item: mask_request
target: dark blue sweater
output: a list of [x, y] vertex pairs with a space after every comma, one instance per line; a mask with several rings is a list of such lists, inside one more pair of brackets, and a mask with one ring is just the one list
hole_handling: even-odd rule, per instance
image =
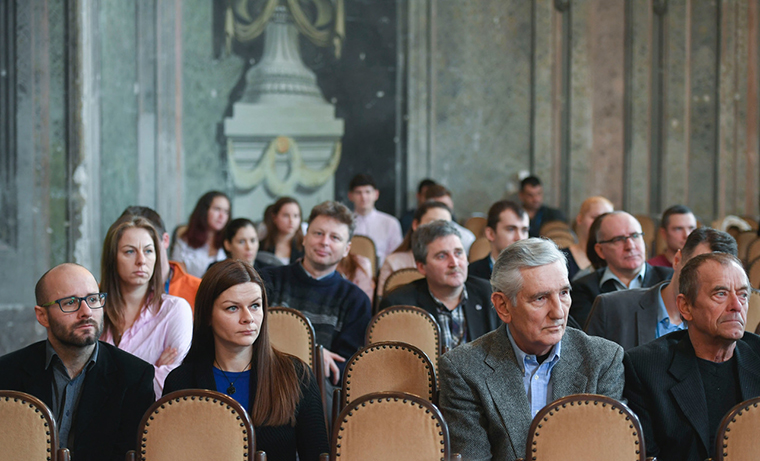
[[[316, 280], [308, 275], [299, 261], [286, 266], [264, 268], [260, 273], [266, 284], [269, 306], [282, 306], [294, 308], [302, 312], [308, 317], [315, 329], [317, 343], [348, 360], [358, 349], [364, 345], [366, 329], [371, 318], [371, 302], [362, 290], [336, 272], [320, 280]], [[337, 363], [342, 372], [345, 362]]]

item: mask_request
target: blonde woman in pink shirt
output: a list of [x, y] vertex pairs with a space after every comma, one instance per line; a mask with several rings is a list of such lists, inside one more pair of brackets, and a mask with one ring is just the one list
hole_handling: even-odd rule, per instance
[[184, 299], [166, 294], [160, 271], [155, 271], [156, 267], [161, 267], [159, 247], [161, 243], [156, 231], [146, 219], [135, 216], [127, 216], [114, 223], [108, 231], [103, 248], [101, 266], [101, 290], [109, 294], [105, 309], [104, 332], [101, 339], [152, 364], [155, 369], [154, 388], [157, 399], [162, 395], [164, 380], [171, 370], [179, 366], [189, 349], [192, 337], [193, 320], [191, 307]]

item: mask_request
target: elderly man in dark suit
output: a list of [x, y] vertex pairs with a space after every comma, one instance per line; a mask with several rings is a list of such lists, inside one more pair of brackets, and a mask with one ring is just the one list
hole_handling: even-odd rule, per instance
[[153, 366], [106, 343], [98, 341], [103, 325], [103, 308], [106, 298], [91, 273], [81, 266], [73, 264], [62, 264], [48, 271], [37, 284], [35, 313], [39, 323], [47, 329], [48, 339], [7, 355], [0, 357], [0, 389], [26, 392], [42, 400], [52, 411], [58, 426], [61, 446], [70, 449], [72, 459], [86, 461], [123, 460], [127, 451], [136, 448], [137, 428], [144, 414], [154, 401], [153, 380]]
[[503, 249], [515, 242], [528, 238], [529, 220], [528, 215], [522, 207], [513, 201], [502, 200], [493, 204], [489, 209], [487, 217], [487, 224], [484, 230], [485, 236], [490, 243], [491, 251], [485, 258], [472, 262], [468, 267], [468, 275], [490, 280], [494, 262]]
[[581, 327], [585, 326], [594, 301], [599, 294], [636, 288], [648, 288], [672, 277], [673, 270], [670, 268], [650, 266], [645, 260], [646, 252], [641, 225], [635, 217], [623, 211], [615, 211], [597, 216], [592, 228], [598, 228], [594, 249], [597, 255], [606, 263], [606, 267], [600, 268], [588, 275], [576, 280], [572, 285], [572, 306], [570, 314]]
[[380, 305], [381, 309], [396, 305], [410, 305], [419, 307], [431, 313], [441, 325], [444, 343], [447, 348], [452, 348], [475, 339], [497, 327], [498, 320], [490, 302], [490, 285], [485, 280], [468, 276], [467, 257], [458, 231], [451, 222], [438, 220], [418, 227], [412, 237], [412, 247], [417, 269], [426, 277], [396, 289], [386, 295]]
[[638, 289], [613, 292], [599, 295], [595, 301], [585, 329], [589, 335], [604, 337], [619, 344], [626, 350], [653, 340], [673, 331], [687, 328], [686, 322], [682, 321], [676, 301], [679, 289], [678, 277], [683, 266], [692, 257], [711, 252], [722, 252], [737, 256], [738, 251], [735, 239], [727, 233], [710, 228], [704, 227], [692, 232], [687, 239], [683, 248], [678, 250], [674, 259], [674, 275], [672, 280], [661, 282], [648, 289]]
[[631, 408], [639, 416], [646, 441], [647, 455], [663, 460], [701, 461], [715, 454], [715, 436], [721, 419], [734, 406], [744, 400], [760, 395], [760, 338], [744, 331], [751, 287], [741, 263], [736, 257], [723, 253], [707, 253], [695, 257], [685, 264], [680, 273], [677, 302], [680, 313], [690, 326], [687, 330], [674, 332], [626, 352], [625, 361], [625, 395]]
[[453, 450], [468, 460], [514, 460], [525, 456], [528, 431], [532, 419], [539, 410], [556, 399], [575, 393], [594, 393], [620, 399], [623, 388], [623, 351], [620, 346], [601, 338], [590, 337], [581, 331], [566, 327], [571, 300], [565, 257], [550, 240], [531, 238], [513, 244], [503, 251], [495, 263], [491, 281], [493, 290], [492, 301], [503, 325], [475, 341], [448, 352], [440, 360], [440, 407], [449, 427]]

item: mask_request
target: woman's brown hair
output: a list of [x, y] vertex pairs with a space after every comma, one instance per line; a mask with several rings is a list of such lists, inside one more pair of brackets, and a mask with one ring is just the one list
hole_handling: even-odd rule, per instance
[[[451, 215], [452, 213], [451, 209], [446, 205], [444, 203], [433, 200], [429, 200], [419, 205], [414, 214], [413, 221], [419, 225], [422, 218], [430, 209], [439, 208], [448, 211]], [[395, 253], [411, 251], [411, 244], [413, 231], [411, 227], [409, 228], [402, 242], [392, 253]]]
[[[281, 197], [273, 204], [266, 208], [264, 219], [264, 223], [266, 227], [266, 235], [261, 243], [262, 250], [274, 252], [276, 245], [277, 236], [279, 232], [275, 223], [274, 219], [284, 205], [290, 204], [294, 204], [298, 206], [301, 217], [301, 222], [303, 222], [303, 214], [300, 205], [297, 200], [291, 197]], [[303, 251], [303, 237], [302, 227], [299, 225], [293, 238], [295, 240], [297, 251]]]
[[[181, 237], [186, 241], [191, 248], [201, 248], [207, 241], [207, 232], [209, 228], [208, 221], [208, 212], [215, 198], [220, 197], [224, 197], [231, 206], [231, 202], [228, 196], [222, 192], [218, 191], [211, 191], [204, 194], [198, 201], [188, 221], [187, 229]], [[224, 230], [216, 232], [213, 243], [214, 248], [223, 248]], [[228, 215], [232, 216], [231, 208]]]
[[164, 292], [164, 285], [161, 272], [161, 252], [159, 247], [161, 243], [157, 231], [147, 219], [132, 215], [127, 215], [120, 218], [109, 228], [103, 246], [101, 261], [101, 291], [108, 294], [108, 300], [104, 308], [104, 331], [111, 330], [112, 334], [116, 337], [116, 326], [121, 324], [123, 317], [124, 300], [121, 291], [121, 280], [118, 273], [117, 260], [119, 248], [119, 243], [125, 231], [132, 228], [146, 229], [153, 242], [155, 257], [155, 261], [146, 297], [149, 303], [144, 307], [159, 309], [161, 304], [161, 297]]
[[[195, 305], [193, 340], [186, 360], [209, 361], [209, 367], [215, 356], [215, 344], [211, 321], [215, 300], [225, 291], [235, 285], [251, 282], [259, 286], [262, 293], [262, 301], [263, 317], [258, 336], [253, 345], [252, 366], [255, 370], [257, 379], [256, 395], [252, 397], [251, 417], [254, 426], [277, 426], [287, 424], [294, 425], [297, 405], [301, 398], [300, 380], [293, 361], [294, 357], [274, 349], [269, 340], [267, 323], [269, 306], [263, 281], [250, 264], [242, 261], [228, 259], [212, 265], [203, 277], [196, 296]], [[305, 372], [308, 366], [304, 364], [302, 368]]]

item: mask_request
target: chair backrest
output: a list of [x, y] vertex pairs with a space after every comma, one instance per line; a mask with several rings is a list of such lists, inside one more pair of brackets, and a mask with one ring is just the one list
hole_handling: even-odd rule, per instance
[[0, 390], [0, 448], [0, 461], [39, 460], [59, 461], [68, 455], [68, 450], [63, 449], [59, 458], [58, 443], [58, 431], [52, 411], [39, 399], [23, 392]]
[[749, 224], [754, 231], [757, 232], [759, 224], [756, 216], [746, 215], [741, 216], [741, 218], [748, 224]]
[[749, 332], [755, 332], [760, 324], [760, 292], [756, 289], [753, 288], [751, 291], [748, 306], [747, 316], [745, 326], [745, 330]]
[[279, 306], [269, 308], [267, 322], [270, 341], [273, 347], [283, 352], [296, 356], [314, 369], [315, 365], [315, 351], [316, 345], [314, 328], [308, 318], [298, 310]]
[[374, 316], [369, 323], [366, 336], [366, 344], [372, 344], [385, 341], [398, 341], [413, 345], [423, 351], [428, 357], [437, 371], [438, 360], [443, 353], [442, 336], [440, 326], [434, 317], [426, 311], [418, 307], [412, 306], [391, 306], [381, 311]]
[[388, 391], [401, 392], [418, 396], [432, 402], [436, 402], [437, 392], [435, 371], [432, 363], [425, 353], [418, 348], [406, 343], [394, 341], [388, 341], [371, 344], [362, 348], [347, 361], [343, 376], [341, 409], [358, 398], [371, 393]]
[[748, 264], [757, 259], [760, 258], [760, 237], [750, 242], [747, 249], [747, 256], [746, 256]]
[[746, 270], [749, 280], [751, 286], [755, 289], [760, 289], [760, 257], [757, 257], [749, 263]]
[[653, 257], [655, 248], [654, 247], [654, 242], [656, 238], [658, 226], [655, 222], [650, 216], [641, 214], [637, 214], [633, 216], [640, 222], [644, 234], [644, 239], [648, 256], [649, 255]]
[[359, 235], [354, 235], [351, 240], [351, 244], [350, 253], [357, 254], [366, 257], [370, 260], [373, 271], [373, 277], [377, 272], [377, 256], [375, 243], [370, 237]]
[[543, 223], [539, 231], [539, 235], [545, 236], [549, 233], [558, 230], [572, 230], [569, 224], [563, 221], [548, 221], [550, 222]]
[[254, 459], [255, 443], [252, 424], [246, 411], [231, 397], [215, 391], [198, 389], [188, 389], [170, 393], [154, 403], [144, 416], [138, 428], [138, 448], [137, 459], [144, 461], [173, 461], [178, 459], [193, 460], [209, 459], [232, 460]]
[[383, 295], [387, 295], [391, 291], [399, 287], [420, 279], [425, 277], [416, 268], [404, 268], [393, 272], [389, 275], [384, 284], [383, 291]]
[[758, 429], [760, 425], [760, 396], [740, 403], [731, 409], [724, 417], [719, 427], [716, 437], [716, 454], [714, 460], [719, 461], [756, 461], [760, 452], [760, 437], [758, 437]]
[[746, 265], [749, 261], [748, 256], [748, 250], [753, 241], [757, 240], [758, 236], [756, 231], [745, 231], [740, 233], [736, 239], [737, 243], [738, 251], [738, 256], [741, 261]]
[[636, 415], [623, 404], [609, 397], [592, 394], [576, 394], [561, 398], [548, 405], [538, 412], [531, 423], [526, 446], [526, 451], [534, 461], [601, 461], [618, 460], [645, 461], [646, 455], [641, 427]]
[[476, 237], [482, 237], [484, 234], [484, 230], [487, 225], [487, 219], [484, 217], [478, 216], [474, 216], [469, 218], [465, 221], [464, 227], [471, 231]]
[[551, 240], [560, 248], [566, 248], [575, 243], [577, 243], [577, 239], [575, 235], [571, 230], [567, 229], [556, 229], [551, 231], [544, 235], [547, 238]]
[[335, 423], [331, 444], [331, 460], [394, 461], [447, 460], [451, 458], [448, 428], [438, 408], [426, 400], [407, 394], [392, 392], [382, 392], [367, 395], [358, 399], [342, 410]]
[[489, 254], [491, 250], [490, 241], [484, 237], [478, 237], [472, 244], [469, 251], [468, 260], [469, 262], [473, 262], [485, 258]]

